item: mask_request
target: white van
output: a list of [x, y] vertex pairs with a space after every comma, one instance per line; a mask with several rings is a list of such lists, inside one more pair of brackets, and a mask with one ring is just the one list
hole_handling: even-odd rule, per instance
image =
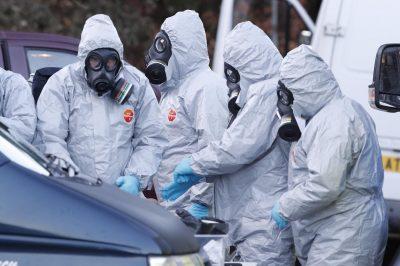
[[[311, 45], [331, 67], [344, 93], [360, 103], [374, 119], [383, 155], [385, 174], [383, 192], [389, 207], [390, 236], [400, 238], [400, 115], [388, 113], [372, 109], [368, 102], [368, 86], [372, 81], [375, 57], [378, 48], [384, 43], [400, 43], [400, 1], [396, 0], [322, 0], [317, 19], [315, 24], [297, 0], [271, 0], [263, 1], [272, 15], [264, 17], [266, 21], [270, 19], [273, 29], [283, 29], [278, 24], [283, 21], [279, 16], [291, 14], [284, 21], [289, 27], [288, 21], [295, 16], [300, 17], [308, 31], [312, 33]], [[223, 74], [223, 61], [222, 56], [224, 36], [236, 25], [237, 14], [246, 10], [245, 4], [261, 1], [237, 0], [222, 0], [213, 65], [214, 70]], [[297, 15], [280, 10], [288, 5], [292, 10], [296, 10]], [[276, 31], [267, 33], [276, 40], [278, 35]], [[287, 36], [294, 33], [287, 26]], [[242, 13], [241, 20], [246, 20]], [[252, 20], [250, 13], [247, 20]]]

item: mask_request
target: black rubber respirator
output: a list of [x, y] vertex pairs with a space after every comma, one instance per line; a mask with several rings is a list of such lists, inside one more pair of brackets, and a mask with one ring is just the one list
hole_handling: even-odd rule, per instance
[[124, 79], [122, 78], [116, 80], [122, 65], [118, 52], [110, 48], [100, 48], [90, 52], [86, 58], [85, 63], [85, 69], [87, 76], [88, 85], [101, 96], [107, 93], [110, 93], [110, 97], [115, 100], [119, 104], [124, 104], [130, 97], [133, 91], [133, 86]]
[[292, 106], [294, 99], [292, 92], [288, 89], [286, 87], [281, 81], [278, 82], [277, 93], [278, 98], [277, 105], [278, 109], [277, 114], [281, 121], [280, 126], [278, 132], [279, 137], [286, 141], [291, 142], [297, 141], [301, 136], [301, 132], [299, 128], [293, 112]]
[[241, 90], [239, 82], [240, 82], [240, 75], [238, 71], [232, 66], [225, 62], [224, 65], [224, 71], [225, 77], [227, 81], [227, 85], [229, 89], [228, 96], [229, 97], [228, 104], [228, 108], [231, 114], [232, 114], [235, 118], [238, 112], [239, 112], [240, 108], [236, 103], [236, 101]]
[[166, 32], [162, 30], [155, 36], [153, 43], [149, 49], [147, 54], [145, 57], [145, 66], [146, 64], [145, 74], [151, 83], [155, 85], [159, 85], [165, 82], [169, 79], [167, 71], [167, 66], [170, 59], [172, 55], [172, 48], [170, 40]]

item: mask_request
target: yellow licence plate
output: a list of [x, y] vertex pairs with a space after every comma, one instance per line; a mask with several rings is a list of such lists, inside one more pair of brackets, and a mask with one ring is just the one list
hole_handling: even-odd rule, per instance
[[385, 171], [395, 172], [400, 173], [400, 159], [399, 157], [389, 156], [382, 156], [383, 166]]

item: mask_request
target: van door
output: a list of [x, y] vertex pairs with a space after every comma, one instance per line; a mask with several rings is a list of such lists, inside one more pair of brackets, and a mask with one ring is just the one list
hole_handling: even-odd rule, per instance
[[336, 40], [340, 35], [341, 31], [339, 24], [339, 18], [343, 0], [325, 0], [321, 5], [316, 24], [316, 28], [312, 42], [312, 46], [327, 63], [330, 64], [335, 46]]
[[360, 103], [374, 119], [382, 150], [385, 170], [384, 194], [386, 199], [400, 199], [400, 194], [398, 189], [400, 186], [400, 115], [380, 111], [372, 109], [368, 103], [368, 86], [372, 81], [374, 62], [377, 49], [383, 44], [388, 43], [400, 43], [400, 38], [398, 34], [400, 27], [400, 20], [398, 14], [400, 7], [400, 2], [393, 0], [347, 0], [342, 2], [340, 14], [337, 26], [340, 30], [339, 34], [336, 36], [331, 58], [329, 62], [335, 75], [338, 80], [342, 90], [345, 94]]

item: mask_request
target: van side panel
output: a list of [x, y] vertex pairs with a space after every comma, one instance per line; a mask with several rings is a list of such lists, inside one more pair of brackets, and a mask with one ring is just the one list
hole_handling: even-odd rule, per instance
[[325, 0], [321, 5], [317, 20], [316, 26], [316, 30], [312, 42], [312, 47], [324, 58], [325, 62], [330, 63], [333, 51], [335, 44], [336, 36], [332, 35], [326, 35], [325, 32], [328, 29], [325, 27], [329, 27], [333, 28], [337, 26], [340, 12], [341, 8], [340, 9], [342, 0]]

